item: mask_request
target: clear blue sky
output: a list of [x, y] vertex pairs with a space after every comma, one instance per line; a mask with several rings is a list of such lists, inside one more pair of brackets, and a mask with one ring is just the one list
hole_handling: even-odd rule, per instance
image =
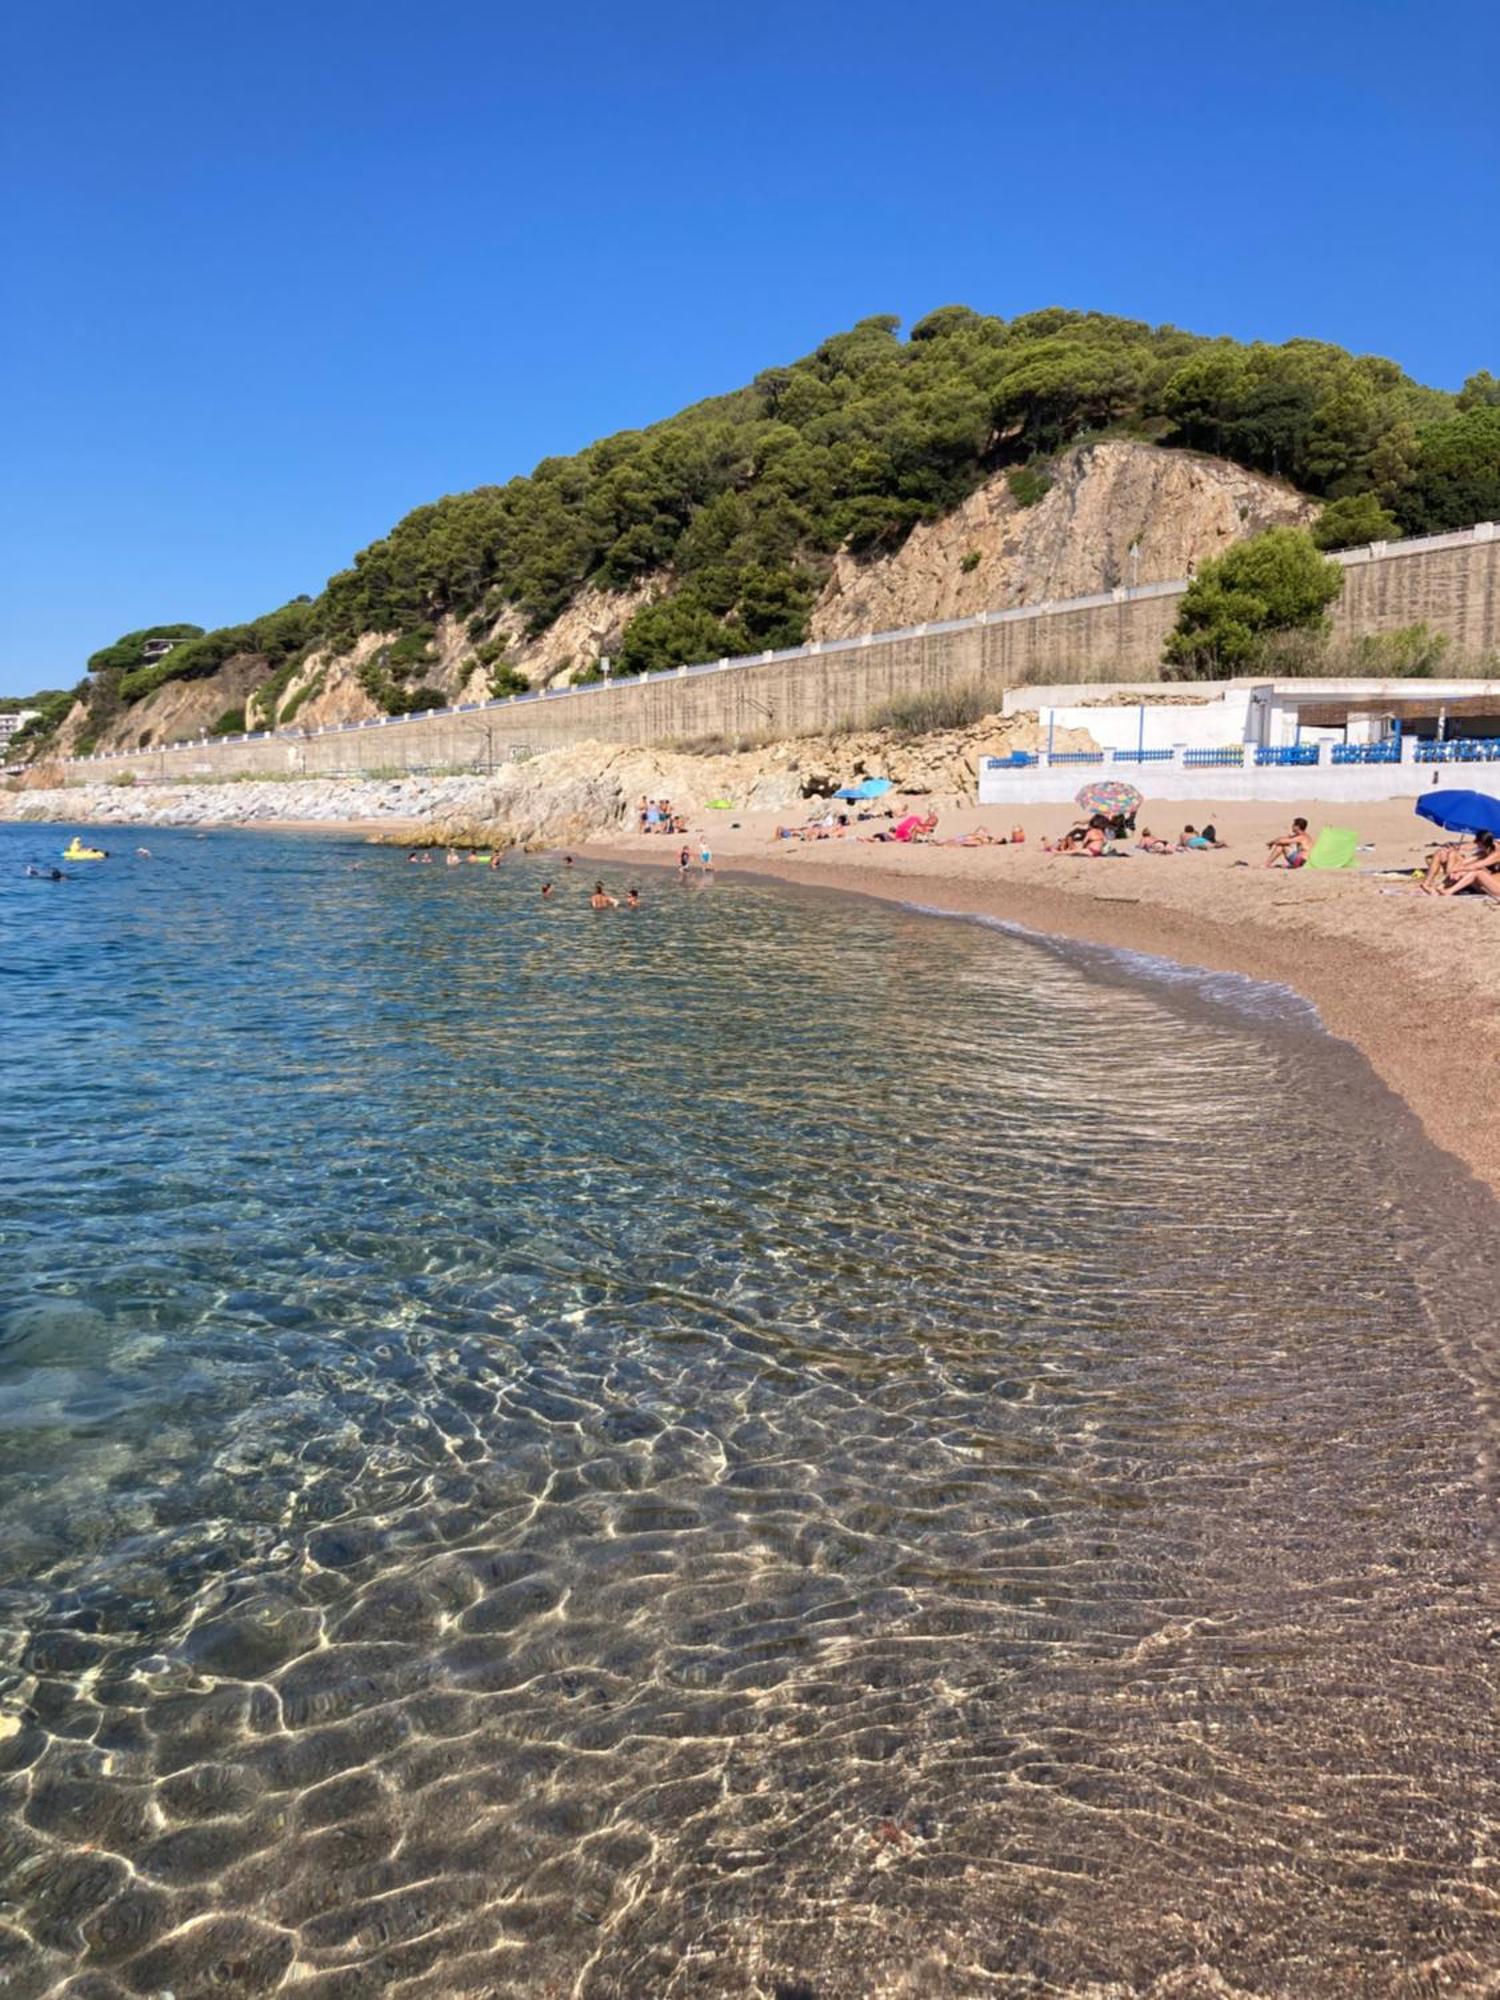
[[735, 384], [874, 311], [911, 319], [951, 301], [1006, 315], [1058, 302], [1272, 341], [1303, 333], [1390, 356], [1444, 387], [1500, 360], [1500, 7], [1491, 0], [1273, 0], [1256, 8], [1100, 0], [936, 0], [508, 6], [496, 0], [257, 0], [240, 5], [11, 0], [0, 35], [0, 125], [8, 232], [0, 339], [7, 397], [0, 517], [0, 693], [73, 682], [92, 647], [153, 621], [232, 622], [309, 591], [416, 503], [495, 479]]

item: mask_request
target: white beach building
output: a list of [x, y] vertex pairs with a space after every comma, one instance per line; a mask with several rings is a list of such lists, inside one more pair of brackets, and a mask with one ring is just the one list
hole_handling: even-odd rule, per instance
[[[1400, 679], [1199, 682], [1021, 688], [1006, 693], [1003, 713], [1036, 717], [1039, 748], [981, 762], [979, 802], [997, 805], [1064, 801], [1092, 774], [1122, 777], [1160, 798], [1365, 799], [1414, 795], [1437, 782], [1457, 782], [1500, 791], [1500, 681]], [[1457, 764], [1486, 767], [1457, 780], [1445, 768]], [[1081, 732], [1094, 747], [1078, 747]]]

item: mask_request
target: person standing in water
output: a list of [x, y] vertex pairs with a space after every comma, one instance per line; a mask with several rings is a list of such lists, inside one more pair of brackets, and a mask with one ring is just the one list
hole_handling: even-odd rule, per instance
[[601, 880], [596, 882], [590, 897], [590, 905], [593, 910], [601, 910], [618, 907], [618, 899], [608, 895]]
[[711, 849], [705, 837], [700, 844], [700, 871], [705, 875], [713, 873], [713, 859]]
[[627, 891], [626, 907], [632, 910], [638, 909], [641, 905], [640, 892], [638, 887], [632, 887]]
[[685, 844], [680, 850], [678, 859], [679, 879], [686, 880], [691, 863], [691, 855], [689, 847]]
[[542, 885], [540, 893], [542, 899], [546, 900], [551, 898], [553, 894], [553, 885], [549, 879]]

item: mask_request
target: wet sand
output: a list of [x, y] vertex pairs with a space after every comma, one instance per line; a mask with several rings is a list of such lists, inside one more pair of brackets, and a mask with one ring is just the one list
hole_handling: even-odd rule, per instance
[[[1040, 840], [1067, 827], [1069, 809], [943, 807], [938, 835], [957, 836], [978, 825], [1003, 835], [1018, 821], [1029, 836], [1024, 847], [893, 846], [857, 840], [887, 822], [852, 827], [847, 838], [812, 842], [777, 840], [771, 815], [716, 815], [707, 829], [717, 867], [1014, 922], [1042, 932], [1285, 984], [1313, 1002], [1329, 1031], [1356, 1044], [1383, 1080], [1412, 1104], [1430, 1137], [1500, 1193], [1500, 1035], [1492, 998], [1500, 986], [1500, 903], [1476, 897], [1434, 899], [1374, 871], [1420, 866], [1437, 836], [1404, 800], [1344, 809], [1147, 800], [1139, 824], [1175, 835], [1185, 823], [1212, 824], [1230, 845], [1223, 850], [1090, 862], [1047, 855]], [[1324, 824], [1354, 825], [1369, 845], [1354, 870], [1338, 873], [1264, 869], [1265, 840], [1288, 827], [1293, 811], [1305, 812], [1315, 833]], [[630, 836], [587, 850], [602, 866], [631, 858], [660, 863], [674, 858], [681, 841]], [[689, 842], [696, 858], [700, 814]]]

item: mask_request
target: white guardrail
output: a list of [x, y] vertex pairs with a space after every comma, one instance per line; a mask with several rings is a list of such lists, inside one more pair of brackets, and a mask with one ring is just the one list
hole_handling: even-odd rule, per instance
[[[1148, 600], [1183, 592], [1188, 578], [1152, 584], [1122, 587], [1074, 598], [975, 614], [964, 618], [932, 622], [848, 638], [813, 641], [802, 646], [681, 666], [652, 674], [606, 679], [577, 686], [536, 690], [488, 701], [303, 729], [265, 730], [218, 737], [199, 737], [152, 745], [149, 750], [98, 752], [65, 761], [78, 766], [120, 761], [138, 761], [142, 755], [172, 750], [265, 742], [301, 743], [319, 737], [374, 730], [400, 724], [475, 713], [512, 712], [525, 705], [588, 698], [599, 693], [849, 651], [867, 647]], [[1465, 530], [1396, 542], [1377, 543], [1334, 553], [1334, 559], [1347, 567], [1467, 546], [1500, 538], [1500, 523], [1486, 522]]]

